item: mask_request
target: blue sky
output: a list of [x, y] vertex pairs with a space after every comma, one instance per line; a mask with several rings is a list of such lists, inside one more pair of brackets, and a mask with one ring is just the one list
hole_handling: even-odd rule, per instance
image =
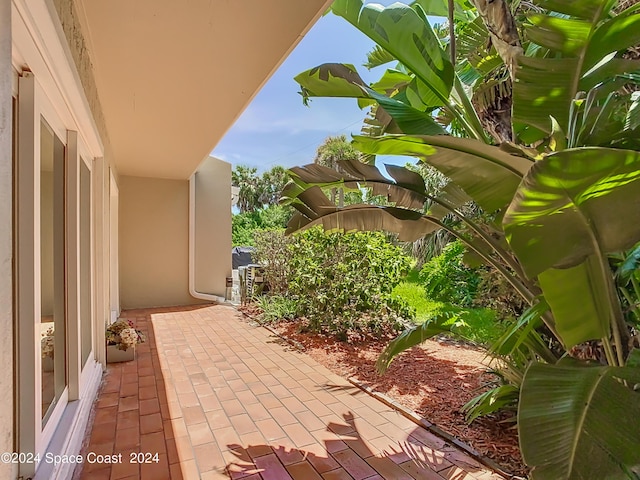
[[[324, 63], [333, 62], [354, 64], [365, 81], [370, 82], [380, 77], [381, 72], [368, 70], [361, 66], [366, 60], [366, 55], [373, 47], [373, 42], [340, 17], [330, 14], [320, 18], [291, 54], [267, 83], [213, 151], [212, 155], [231, 163], [258, 167], [260, 172], [277, 165], [288, 167], [312, 163], [317, 148], [327, 136], [344, 134], [348, 136], [359, 133], [366, 110], [360, 110], [354, 99], [313, 99], [310, 107], [303, 106], [298, 86], [293, 77], [303, 71]], [[394, 0], [378, 0], [374, 2], [389, 6]]]

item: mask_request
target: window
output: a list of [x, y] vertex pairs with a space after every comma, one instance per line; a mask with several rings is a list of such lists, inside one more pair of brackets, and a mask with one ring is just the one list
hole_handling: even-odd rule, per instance
[[40, 325], [41, 377], [41, 417], [44, 426], [68, 385], [67, 352], [67, 342], [65, 256], [65, 146], [43, 118], [40, 123], [40, 274]]

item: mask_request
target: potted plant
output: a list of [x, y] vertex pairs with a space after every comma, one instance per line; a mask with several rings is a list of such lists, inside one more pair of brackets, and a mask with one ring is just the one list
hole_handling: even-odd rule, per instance
[[107, 363], [113, 363], [133, 360], [135, 355], [135, 346], [139, 343], [143, 343], [145, 340], [144, 336], [140, 330], [134, 328], [134, 324], [130, 320], [124, 319], [120, 319], [109, 325], [106, 330], [107, 354]]
[[49, 327], [46, 332], [42, 333], [41, 344], [42, 366], [44, 371], [49, 372], [53, 371], [54, 367], [53, 359], [54, 359], [54, 327]]

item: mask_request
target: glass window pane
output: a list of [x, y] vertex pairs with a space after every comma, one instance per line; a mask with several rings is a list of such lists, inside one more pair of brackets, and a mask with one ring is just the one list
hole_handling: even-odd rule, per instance
[[91, 254], [90, 250], [91, 246], [91, 172], [84, 162], [80, 160], [80, 259], [80, 315], [81, 343], [81, 365], [85, 365], [92, 350], [92, 319], [91, 296]]
[[40, 186], [41, 289], [41, 322], [42, 388], [42, 416], [44, 425], [67, 384], [65, 297], [65, 281], [64, 232], [65, 228], [64, 205], [64, 144], [53, 132], [46, 122], [42, 119], [40, 153], [41, 157]]

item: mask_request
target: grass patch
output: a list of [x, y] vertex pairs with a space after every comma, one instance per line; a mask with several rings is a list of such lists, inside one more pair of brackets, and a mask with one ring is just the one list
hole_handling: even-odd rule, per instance
[[264, 295], [257, 297], [256, 302], [263, 311], [261, 315], [261, 320], [268, 323], [276, 322], [282, 320], [296, 319], [297, 307], [297, 302], [293, 300], [280, 295]]
[[405, 300], [416, 312], [415, 323], [420, 324], [433, 316], [446, 315], [457, 321], [456, 333], [466, 339], [478, 344], [489, 345], [499, 338], [505, 331], [506, 327], [497, 318], [496, 314], [493, 310], [485, 308], [462, 308], [446, 302], [435, 301], [427, 298], [425, 290], [420, 283], [418, 271], [412, 270], [401, 283], [394, 288], [392, 295]]
[[416, 323], [422, 323], [428, 318], [436, 314], [440, 313], [439, 310], [441, 302], [437, 302], [427, 299], [424, 287], [418, 284], [403, 281], [395, 287], [391, 296], [402, 299], [408, 303], [416, 312]]
[[506, 331], [506, 327], [502, 322], [498, 320], [496, 314], [493, 310], [485, 308], [465, 308], [460, 310], [458, 317], [457, 333], [463, 337], [476, 343], [488, 346], [495, 342]]

